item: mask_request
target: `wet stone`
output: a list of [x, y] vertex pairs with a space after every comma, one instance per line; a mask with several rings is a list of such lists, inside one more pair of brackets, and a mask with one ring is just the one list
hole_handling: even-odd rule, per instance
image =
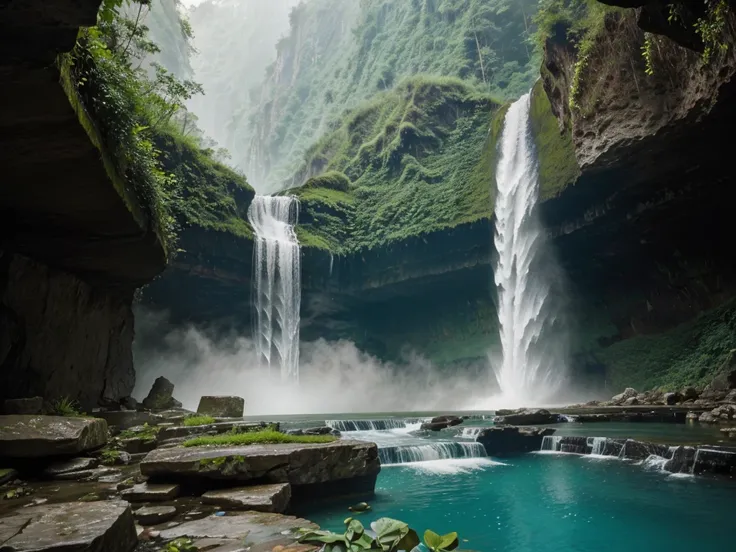
[[103, 446], [107, 441], [107, 424], [104, 420], [95, 418], [30, 415], [9, 415], [0, 417], [0, 450], [3, 456], [14, 458], [35, 458], [77, 454]]
[[175, 517], [177, 512], [176, 508], [172, 506], [150, 506], [146, 507], [142, 507], [134, 512], [134, 517], [139, 524], [146, 525], [157, 525], [168, 521]]
[[202, 503], [214, 505], [227, 510], [249, 510], [263, 512], [283, 513], [287, 509], [291, 496], [291, 489], [289, 483], [283, 484], [263, 485], [207, 492], [202, 495]]
[[128, 504], [121, 501], [97, 501], [35, 506], [18, 510], [6, 517], [0, 519], [0, 549], [9, 552], [98, 552], [132, 552], [138, 543], [132, 514]]
[[97, 481], [104, 477], [117, 476], [121, 473], [113, 468], [100, 467], [100, 468], [89, 469], [55, 474], [52, 479], [64, 481]]
[[148, 502], [172, 500], [178, 496], [180, 489], [179, 485], [175, 484], [160, 484], [140, 483], [122, 492], [122, 496], [125, 500], [133, 502]]
[[97, 459], [93, 458], [74, 458], [72, 459], [55, 463], [47, 467], [44, 471], [44, 475], [53, 477], [71, 472], [76, 472], [84, 470], [89, 470], [96, 467], [98, 463]]

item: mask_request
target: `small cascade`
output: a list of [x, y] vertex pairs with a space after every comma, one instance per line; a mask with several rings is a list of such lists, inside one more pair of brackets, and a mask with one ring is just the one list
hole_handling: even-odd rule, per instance
[[608, 439], [603, 437], [588, 437], [588, 446], [591, 447], [591, 455], [599, 456], [603, 456]]
[[480, 443], [465, 443], [449, 442], [436, 442], [418, 445], [392, 446], [378, 449], [379, 457], [382, 465], [401, 464], [439, 460], [474, 458], [483, 458], [487, 457], [485, 449]]
[[280, 366], [281, 379], [299, 381], [299, 344], [301, 285], [300, 247], [296, 236], [295, 227], [298, 217], [299, 200], [291, 196], [263, 196], [255, 195], [248, 211], [248, 218], [256, 235], [254, 252], [253, 275], [253, 302], [255, 309], [254, 333], [257, 353], [260, 361], [270, 369], [275, 366]]
[[326, 420], [326, 425], [341, 432], [372, 431], [379, 431], [395, 429], [403, 429], [407, 427], [407, 420], [384, 419], [385, 420]]
[[483, 428], [479, 427], [467, 427], [462, 429], [462, 432], [458, 436], [458, 438], [467, 439], [476, 439], [480, 433]]
[[544, 436], [542, 440], [540, 451], [547, 452], [559, 452], [561, 444], [562, 436]]
[[641, 465], [646, 469], [657, 471], [664, 471], [665, 464], [667, 463], [668, 459], [657, 455], [650, 455], [644, 460], [643, 460]]

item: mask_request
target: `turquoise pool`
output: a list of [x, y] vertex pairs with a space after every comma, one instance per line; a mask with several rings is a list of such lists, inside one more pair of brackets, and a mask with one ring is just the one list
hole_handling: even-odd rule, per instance
[[[385, 467], [379, 476], [376, 496], [371, 502], [374, 511], [360, 516], [364, 523], [385, 515], [406, 521], [421, 534], [427, 527], [439, 532], [457, 531], [463, 540], [461, 548], [483, 552], [618, 552], [622, 550], [656, 552], [705, 552], [735, 549], [732, 521], [736, 508], [736, 482], [670, 475], [614, 459], [602, 459], [560, 454], [531, 454], [499, 463], [483, 458], [445, 460]], [[340, 530], [350, 501], [322, 505], [301, 513], [326, 528]]]

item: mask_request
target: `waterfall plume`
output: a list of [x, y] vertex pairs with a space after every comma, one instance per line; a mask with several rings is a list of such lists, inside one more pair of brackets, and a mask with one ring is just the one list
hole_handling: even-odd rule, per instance
[[495, 209], [496, 222], [494, 242], [497, 253], [494, 275], [498, 293], [498, 317], [502, 355], [502, 361], [496, 372], [503, 400], [518, 405], [552, 400], [565, 378], [564, 338], [556, 332], [557, 313], [552, 280], [556, 272], [553, 261], [544, 254], [545, 235], [537, 216], [537, 204], [539, 195], [538, 164], [531, 134], [529, 113], [531, 104], [531, 94], [527, 94], [511, 105], [506, 115], [496, 176], [497, 190]]
[[299, 381], [299, 335], [301, 291], [300, 247], [294, 230], [298, 217], [298, 200], [292, 196], [264, 196], [256, 195], [249, 208], [248, 217], [255, 233], [253, 276], [253, 302], [255, 311], [254, 330], [254, 339], [259, 360], [270, 369], [276, 366], [280, 368], [281, 379]]

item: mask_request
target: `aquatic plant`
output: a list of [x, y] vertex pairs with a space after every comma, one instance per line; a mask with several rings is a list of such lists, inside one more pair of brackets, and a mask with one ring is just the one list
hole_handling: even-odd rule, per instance
[[291, 435], [271, 430], [262, 430], [262, 431], [232, 434], [233, 433], [210, 436], [204, 436], [196, 438], [183, 442], [184, 447], [216, 445], [220, 446], [235, 445], [271, 444], [288, 443], [329, 443], [335, 441], [335, 437], [327, 435], [321, 436], [307, 436]]
[[[298, 540], [302, 543], [323, 544], [325, 552], [341, 552], [345, 551], [356, 552], [368, 551], [385, 552], [392, 552], [400, 550], [410, 551], [415, 549], [420, 543], [417, 533], [404, 522], [389, 518], [381, 518], [371, 524], [372, 534], [367, 533], [362, 523], [354, 518], [348, 518], [344, 521], [346, 528], [345, 533], [341, 534], [328, 531], [312, 531], [305, 534]], [[459, 542], [457, 533], [451, 533], [441, 536], [429, 530], [424, 533], [424, 544], [433, 552], [448, 552], [457, 548]]]

